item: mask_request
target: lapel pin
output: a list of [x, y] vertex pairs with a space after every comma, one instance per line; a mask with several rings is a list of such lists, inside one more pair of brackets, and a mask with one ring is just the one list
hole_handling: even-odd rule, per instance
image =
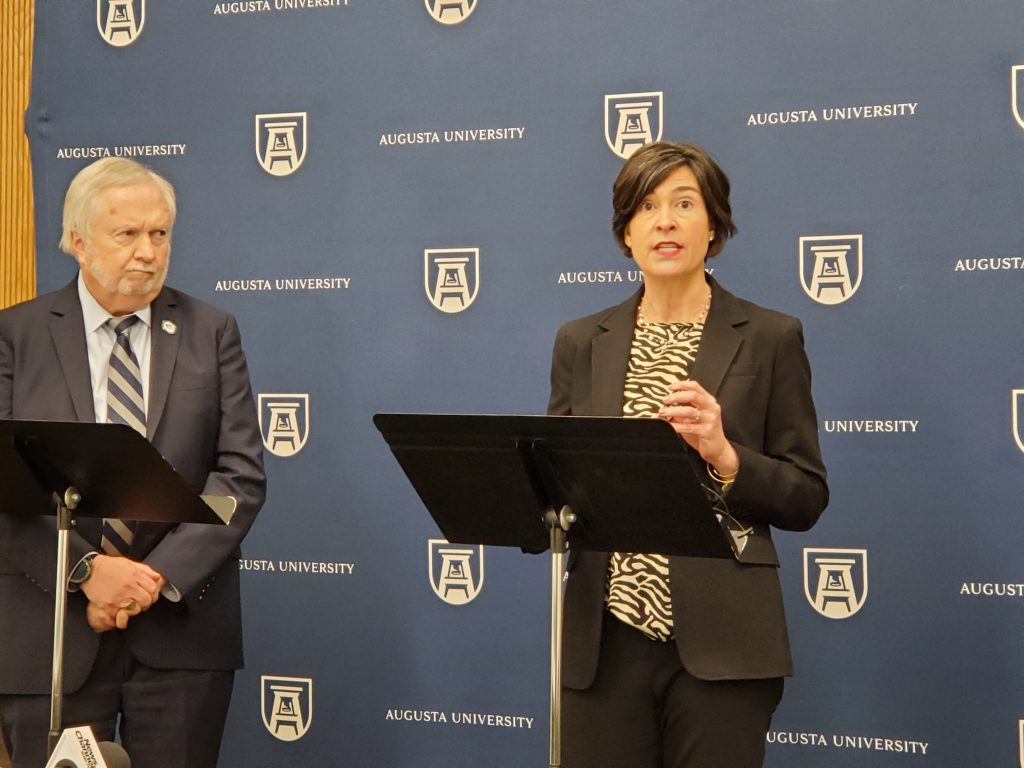
[[161, 327], [164, 332], [170, 335], [173, 335], [177, 333], [177, 327], [175, 323], [169, 320], [165, 320], [161, 323]]

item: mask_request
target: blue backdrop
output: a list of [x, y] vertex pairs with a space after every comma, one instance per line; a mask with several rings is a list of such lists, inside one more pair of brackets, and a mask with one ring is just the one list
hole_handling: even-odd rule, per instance
[[179, 191], [170, 283], [236, 314], [242, 329], [268, 449], [269, 498], [244, 548], [247, 667], [238, 677], [222, 762], [224, 766], [332, 765], [382, 768], [543, 765], [547, 758], [548, 560], [509, 550], [447, 547], [370, 421], [376, 411], [542, 414], [546, 407], [550, 348], [560, 323], [620, 301], [639, 286], [635, 265], [619, 254], [610, 234], [610, 184], [628, 150], [659, 136], [708, 146], [731, 177], [738, 236], [710, 266], [729, 290], [804, 320], [833, 502], [812, 532], [777, 536], [797, 668], [767, 739], [769, 768], [1024, 766], [1022, 479], [1024, 423], [1020, 288], [1024, 277], [1024, 11], [1019, 0], [862, 0], [561, 2], [478, 0], [37, 0], [32, 100], [26, 118], [35, 178], [40, 292], [62, 286], [76, 270], [57, 249], [63, 191], [81, 166], [106, 154], [134, 156], [170, 178]]

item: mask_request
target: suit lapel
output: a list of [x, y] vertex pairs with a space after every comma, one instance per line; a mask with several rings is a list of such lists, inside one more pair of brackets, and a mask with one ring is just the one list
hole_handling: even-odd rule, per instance
[[151, 355], [149, 379], [149, 400], [147, 418], [147, 437], [152, 441], [162, 416], [167, 400], [170, 382], [177, 356], [181, 332], [181, 324], [180, 311], [172, 293], [166, 287], [152, 303]]
[[49, 330], [60, 366], [72, 401], [76, 420], [80, 422], [94, 422], [95, 418], [90, 370], [83, 316], [76, 279], [56, 294], [50, 311]]
[[712, 395], [716, 395], [728, 369], [738, 352], [743, 337], [734, 328], [747, 322], [746, 315], [742, 307], [733, 295], [717, 284], [713, 278], [708, 278], [712, 288], [712, 298], [711, 309], [705, 322], [701, 341], [691, 377], [696, 380]]
[[606, 416], [621, 416], [630, 349], [635, 328], [637, 308], [642, 294], [642, 288], [625, 302], [613, 308], [597, 325], [605, 332], [593, 338], [592, 347], [592, 405], [593, 415]]
[[[592, 414], [603, 416], [621, 416], [623, 395], [638, 306], [643, 293], [642, 288], [625, 302], [613, 308], [597, 324], [604, 332], [594, 338], [592, 345]], [[691, 377], [700, 382], [712, 395], [716, 395], [727, 372], [739, 349], [743, 337], [735, 328], [747, 322], [746, 314], [737, 299], [709, 276], [712, 292], [712, 306], [704, 325], [703, 335]]]

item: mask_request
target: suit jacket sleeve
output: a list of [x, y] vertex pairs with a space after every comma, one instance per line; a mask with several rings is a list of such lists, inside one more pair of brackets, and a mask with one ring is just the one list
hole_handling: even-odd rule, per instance
[[[816, 413], [811, 391], [811, 371], [804, 347], [802, 326], [796, 318], [786, 317], [784, 326], [770, 345], [772, 357], [762, 361], [762, 375], [766, 380], [759, 386], [765, 398], [762, 443], [758, 445], [731, 436], [728, 427], [728, 414], [723, 413], [727, 421], [726, 435], [732, 438], [740, 459], [740, 472], [728, 495], [729, 508], [739, 517], [787, 530], [807, 530], [815, 523], [827, 504], [828, 498], [825, 470], [819, 450]], [[729, 407], [744, 409], [748, 404], [730, 401]]]
[[548, 415], [555, 415], [559, 416], [572, 415], [571, 402], [572, 370], [572, 346], [568, 339], [567, 329], [564, 325], [557, 334], [552, 356], [550, 397], [547, 411]]
[[209, 470], [201, 490], [203, 494], [233, 496], [237, 503], [235, 514], [229, 525], [180, 524], [160, 540], [144, 561], [159, 572], [185, 596], [204, 585], [227, 559], [238, 552], [239, 545], [251, 526], [265, 498], [265, 476], [263, 464], [262, 443], [246, 362], [236, 321], [227, 314], [223, 324], [217, 333], [216, 367], [219, 402], [219, 425], [213, 455], [209, 457]]

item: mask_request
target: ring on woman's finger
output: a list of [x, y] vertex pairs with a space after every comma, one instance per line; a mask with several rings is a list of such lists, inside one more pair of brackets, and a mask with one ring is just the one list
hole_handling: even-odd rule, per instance
[[695, 424], [700, 422], [702, 418], [702, 413], [701, 411], [698, 407], [696, 410], [696, 417], [695, 415], [694, 420]]
[[134, 612], [138, 610], [139, 606], [136, 600], [131, 599], [123, 605], [121, 609], [128, 611], [129, 613]]

